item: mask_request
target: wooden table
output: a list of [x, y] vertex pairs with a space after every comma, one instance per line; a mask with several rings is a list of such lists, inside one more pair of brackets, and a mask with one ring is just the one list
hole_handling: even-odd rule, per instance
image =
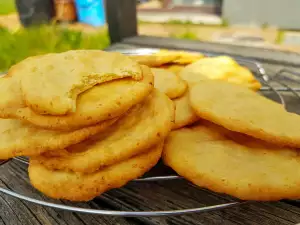
[[[0, 194], [0, 225], [37, 225], [58, 224], [85, 225], [148, 224], [171, 225], [216, 224], [228, 225], [235, 224], [293, 224], [300, 223], [300, 209], [297, 204], [284, 201], [276, 202], [254, 202], [239, 206], [223, 210], [198, 214], [170, 217], [140, 218], [128, 218], [100, 216], [68, 212], [40, 206], [33, 204]], [[210, 191], [198, 188], [183, 180], [178, 180], [174, 181], [149, 182], [141, 183], [131, 183], [120, 189], [112, 190], [91, 202], [85, 203], [76, 203], [71, 205], [91, 208], [104, 209], [131, 210], [149, 210], [178, 209], [192, 207], [198, 207], [230, 202], [236, 200], [228, 196], [216, 194]], [[222, 45], [214, 45], [207, 43], [184, 41], [176, 41], [172, 39], [166, 39], [143, 37], [126, 38], [123, 42], [112, 45], [108, 50], [129, 49], [140, 47], [158, 47], [173, 48], [204, 51], [210, 51], [216, 53], [247, 56], [253, 59], [260, 60], [270, 75], [274, 74], [277, 70], [283, 67], [299, 71], [300, 69], [300, 55], [294, 53], [274, 52], [259, 49]], [[31, 187], [29, 183], [25, 165], [13, 160], [1, 167], [0, 180], [0, 186], [5, 187], [38, 199], [48, 199]], [[293, 96], [285, 96], [291, 110], [300, 112], [300, 101]], [[54, 202], [62, 202], [71, 204], [65, 201], [51, 201]]]

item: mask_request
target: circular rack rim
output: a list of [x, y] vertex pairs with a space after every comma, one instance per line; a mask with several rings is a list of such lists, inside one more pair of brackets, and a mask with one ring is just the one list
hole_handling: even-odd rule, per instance
[[[0, 192], [19, 199], [43, 206], [75, 212], [82, 213], [111, 216], [134, 217], [147, 217], [164, 216], [181, 215], [185, 214], [206, 212], [210, 211], [219, 210], [244, 204], [248, 203], [253, 201], [238, 201], [215, 205], [202, 207], [182, 209], [169, 210], [149, 211], [130, 211], [110, 210], [106, 210], [86, 208], [76, 207], [63, 204], [52, 203], [52, 202], [40, 200], [26, 196], [5, 188], [0, 187]], [[285, 87], [277, 89], [270, 85], [269, 83], [271, 80], [262, 65], [258, 62], [254, 61], [241, 57], [232, 57], [237, 61], [244, 64], [248, 65], [253, 66], [262, 82], [266, 86], [262, 88], [262, 91], [271, 91], [275, 93], [278, 97], [281, 103], [285, 106], [285, 102], [282, 96], [278, 91], [290, 91], [294, 93], [299, 90], [293, 90], [287, 86], [277, 81], [275, 81]], [[140, 182], [163, 181], [175, 180], [184, 178], [176, 175], [168, 175], [166, 176], [161, 176], [145, 177], [133, 180], [132, 182]], [[160, 50], [159, 49], [139, 48], [141, 49], [119, 50], [113, 50], [127, 55], [143, 55], [152, 54]], [[24, 157], [16, 157], [12, 159], [24, 164], [28, 164], [28, 160]], [[0, 166], [12, 160], [0, 160]], [[216, 54], [207, 53], [208, 56], [216, 56]]]
[[40, 200], [23, 195], [17, 193], [0, 187], [0, 192], [25, 201], [48, 207], [65, 210], [73, 212], [93, 214], [109, 216], [135, 217], [148, 217], [163, 216], [180, 215], [194, 213], [206, 212], [210, 211], [223, 209], [243, 204], [248, 203], [248, 201], [234, 202], [216, 205], [203, 207], [186, 209], [172, 210], [150, 211], [130, 211], [108, 210], [95, 209], [75, 207], [62, 204], [58, 204]]

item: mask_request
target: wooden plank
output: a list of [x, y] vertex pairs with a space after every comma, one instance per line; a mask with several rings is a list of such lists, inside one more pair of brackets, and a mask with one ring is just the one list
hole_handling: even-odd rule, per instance
[[198, 41], [186, 40], [182, 40], [170, 38], [157, 37], [139, 36], [127, 38], [122, 41], [123, 44], [126, 44], [143, 47], [151, 47], [162, 48], [177, 49], [195, 51], [208, 52], [220, 54], [225, 54], [235, 56], [246, 56], [249, 58], [263, 62], [275, 64], [279, 64], [283, 66], [295, 66], [300, 67], [300, 54], [293, 52], [281, 51], [269, 49], [250, 47], [232, 45], [206, 42]]
[[[48, 207], [44, 207], [24, 201], [2, 194], [0, 194], [0, 224], [11, 225], [62, 225], [94, 225], [98, 224], [105, 225], [115, 225], [120, 224], [124, 225], [135, 224], [140, 224], [131, 219], [127, 218], [101, 216], [79, 213], [74, 213], [62, 210], [59, 210]], [[41, 194], [31, 186], [28, 180], [27, 167], [19, 162], [12, 161], [0, 167], [1, 172], [0, 175], [0, 186], [6, 188], [10, 189], [22, 194], [41, 200], [46, 200], [55, 203], [71, 204], [69, 202], [52, 200], [46, 197]], [[83, 203], [72, 203], [73, 206], [98, 209], [111, 209], [102, 201], [97, 200], [97, 205], [95, 202]]]
[[[178, 180], [176, 181], [169, 181], [138, 183], [132, 183], [121, 189], [113, 190], [103, 195], [103, 200], [113, 207], [121, 208], [127, 210], [167, 210], [187, 208], [194, 208], [231, 202], [237, 200], [229, 196], [217, 194], [208, 190], [199, 188], [184, 180]], [[300, 221], [300, 208], [282, 202], [264, 203], [252, 203], [217, 211], [179, 216], [158, 218], [147, 218], [147, 220], [153, 224], [195, 225], [200, 224], [226, 224], [224, 225], [238, 224], [294, 224]], [[162, 166], [159, 170], [164, 172], [168, 170]]]
[[137, 21], [136, 4], [136, 0], [106, 0], [106, 8], [107, 20], [109, 32], [111, 43], [121, 42], [124, 38], [135, 36], [137, 35]]
[[[161, 225], [169, 224], [178, 225], [221, 224], [227, 225], [240, 224], [284, 224], [289, 225], [300, 221], [300, 208], [282, 202], [266, 203], [253, 203], [246, 205], [218, 211], [180, 216], [168, 217], [138, 218], [139, 222], [133, 219], [127, 219], [115, 217], [108, 217], [74, 213], [40, 206], [26, 202], [7, 196], [0, 194], [0, 222], [4, 224], [21, 225], [38, 224], [66, 224], [78, 225], [85, 224], [110, 224], [138, 224]], [[177, 181], [152, 182], [142, 183], [131, 183], [121, 189], [112, 190], [91, 202], [85, 203], [73, 203], [70, 205], [92, 208], [104, 209], [133, 210], [151, 210], [176, 209], [209, 205], [224, 203], [235, 200], [229, 196], [217, 194], [204, 189], [200, 189], [183, 180]], [[30, 196], [43, 200], [47, 199], [52, 202], [62, 202], [60, 201], [50, 200], [31, 187], [28, 180], [25, 166], [15, 162], [11, 162], [1, 167], [0, 181], [0, 185]], [[166, 167], [158, 169], [169, 172]], [[65, 204], [71, 204], [64, 201]]]

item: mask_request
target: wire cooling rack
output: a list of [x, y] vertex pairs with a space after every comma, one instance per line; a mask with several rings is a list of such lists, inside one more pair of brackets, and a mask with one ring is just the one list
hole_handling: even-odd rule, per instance
[[[224, 209], [248, 203], [250, 201], [236, 201], [227, 203], [195, 208], [194, 208], [154, 211], [129, 211], [107, 210], [86, 208], [69, 205], [53, 203], [45, 200], [41, 200], [15, 192], [6, 188], [0, 187], [0, 193], [1, 193], [29, 202], [40, 205], [68, 211], [92, 214], [111, 216], [136, 217], [168, 216], [181, 215], [191, 213], [198, 213]], [[288, 106], [285, 98], [286, 94], [296, 96], [300, 101], [300, 73], [286, 69], [281, 69], [273, 75], [269, 76], [261, 63], [241, 57], [234, 57], [238, 63], [247, 67], [253, 72], [263, 85], [260, 92], [267, 97], [282, 104], [285, 108]], [[165, 181], [183, 179], [182, 177], [178, 176], [174, 172], [174, 175], [169, 175], [147, 176], [131, 181], [134, 182], [142, 182]], [[129, 55], [148, 55], [156, 52], [160, 49], [134, 49], [132, 50], [119, 50], [118, 52]], [[28, 161], [26, 157], [18, 157], [11, 159], [17, 161], [20, 163], [28, 165]], [[0, 166], [7, 163], [11, 160], [4, 161], [0, 161]], [[217, 56], [214, 54], [205, 54], [208, 56]], [[294, 85], [298, 83], [298, 87]]]

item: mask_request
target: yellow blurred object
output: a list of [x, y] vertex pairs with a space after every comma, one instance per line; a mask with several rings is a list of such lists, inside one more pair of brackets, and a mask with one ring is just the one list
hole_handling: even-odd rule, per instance
[[178, 74], [185, 66], [183, 65], [169, 64], [165, 64], [167, 65], [163, 65], [159, 67], [170, 71], [176, 73], [174, 74]]
[[187, 52], [183, 51], [179, 51], [162, 49], [155, 54], [156, 55], [162, 56], [167, 55], [176, 56], [176, 59], [171, 62], [175, 64], [185, 65], [196, 62], [197, 61], [205, 57], [203, 54], [199, 53]]
[[206, 79], [210, 79], [225, 80], [229, 82], [244, 85], [254, 90], [260, 89], [261, 85], [256, 79], [250, 70], [238, 64], [235, 60], [230, 57], [226, 56], [219, 56], [215, 57], [208, 57], [200, 60], [185, 67], [178, 75], [190, 85], [193, 85]]

